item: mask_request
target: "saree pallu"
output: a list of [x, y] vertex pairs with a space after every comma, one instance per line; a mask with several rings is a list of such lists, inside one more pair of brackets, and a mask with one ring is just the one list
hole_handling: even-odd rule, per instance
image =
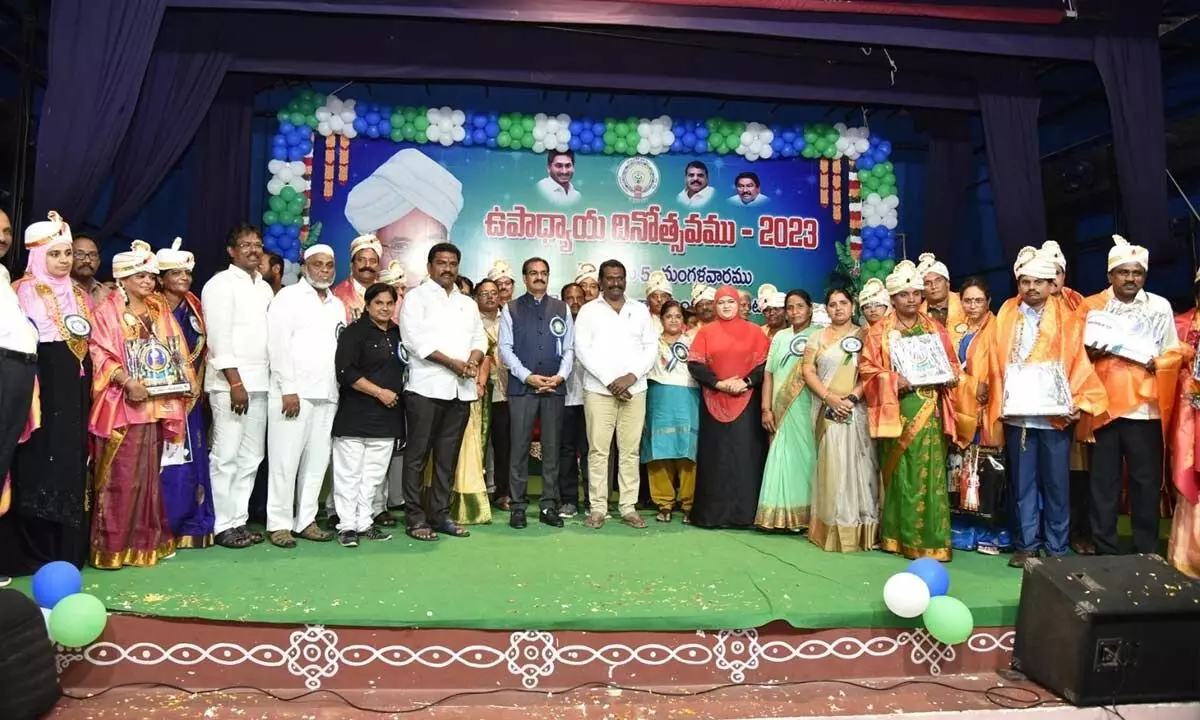
[[[848, 422], [838, 422], [825, 416], [822, 405], [817, 406], [814, 435], [817, 446], [816, 479], [812, 493], [813, 516], [809, 537], [814, 544], [827, 552], [852, 552], [870, 550], [876, 546], [879, 529], [878, 493], [879, 473], [875, 450], [869, 434], [866, 408], [860, 403], [855, 405]], [[857, 382], [857, 363], [853, 355], [845, 352], [839, 343], [824, 347], [820, 337], [810, 347], [818, 377], [830, 391], [840, 394], [850, 393]]]
[[662, 460], [686, 459], [695, 462], [699, 435], [699, 410], [700, 392], [698, 388], [685, 386], [672, 385], [652, 381], [648, 382], [647, 413], [641, 441], [640, 456], [642, 464]]
[[882, 465], [883, 505], [880, 549], [911, 559], [930, 557], [940, 561], [949, 561], [951, 557], [950, 515], [946, 481], [947, 448], [941, 420], [937, 413], [938, 393], [931, 390], [918, 390], [900, 396], [899, 403], [903, 429], [899, 438], [880, 439], [879, 454]]
[[[812, 395], [804, 384], [802, 358], [790, 355], [780, 358], [782, 346], [773, 342], [769, 364], [781, 370], [790, 358], [790, 369], [785, 373], [777, 371], [773, 381], [781, 384], [773, 393], [773, 414], [776, 419], [776, 432], [768, 450], [754, 525], [765, 530], [787, 530], [798, 532], [810, 527], [812, 480], [816, 457], [813, 429], [813, 410]], [[795, 334], [810, 335], [815, 328], [808, 328], [800, 333], [776, 334], [790, 343]]]
[[190, 460], [186, 463], [162, 467], [160, 481], [170, 529], [176, 540], [176, 547], [180, 549], [199, 549], [213, 545], [214, 515], [207, 442], [207, 432], [201, 406], [198, 402], [187, 416], [186, 431]]
[[159, 482], [160, 463], [163, 447], [163, 431], [159, 423], [129, 425], [114, 429], [108, 439], [95, 437], [98, 457], [95, 470], [95, 505], [92, 521], [90, 564], [101, 569], [118, 569], [125, 565], [152, 566], [175, 551], [176, 545], [168, 523], [165, 505]]
[[[484, 478], [483, 408], [487, 401], [481, 398], [470, 404], [469, 418], [464, 432], [456, 467], [453, 486], [450, 499], [449, 514], [451, 520], [458, 525], [487, 524], [492, 522], [491, 510]], [[427, 494], [432, 483], [434, 466], [433, 453], [431, 453], [424, 474], [424, 487]], [[423, 501], [428, 504], [428, 496]]]

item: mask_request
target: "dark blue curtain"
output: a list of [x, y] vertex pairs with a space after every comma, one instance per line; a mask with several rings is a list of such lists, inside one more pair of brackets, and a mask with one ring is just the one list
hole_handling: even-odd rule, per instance
[[929, 111], [920, 111], [916, 115], [919, 126], [930, 135], [926, 167], [926, 180], [924, 190], [924, 235], [922, 246], [924, 250], [935, 254], [951, 268], [969, 266], [971, 258], [965, 256], [955, 257], [956, 247], [973, 248], [975, 242], [961, 243], [961, 233], [972, 167], [973, 146], [971, 140], [968, 115], [964, 113]]
[[226, 75], [195, 137], [194, 153], [196, 158], [192, 181], [194, 191], [185, 246], [196, 255], [195, 287], [199, 287], [209, 276], [229, 264], [224, 249], [224, 236], [236, 225], [247, 221], [250, 192], [251, 137], [254, 95], [258, 88], [253, 77], [242, 74], [232, 73]]
[[[179, 52], [160, 48], [154, 52], [145, 75], [133, 120], [117, 155], [113, 172], [113, 198], [108, 217], [101, 232], [105, 234], [118, 230], [139, 212], [191, 142], [233, 59], [229, 54], [215, 50]], [[162, 239], [147, 239], [154, 243]]]
[[1006, 259], [1014, 260], [1020, 248], [1026, 245], [1039, 246], [1046, 238], [1046, 222], [1039, 148], [1038, 119], [1040, 101], [1029, 73], [1015, 68], [1013, 72], [983, 78], [979, 98], [990, 176], [990, 186], [998, 233]]
[[38, 134], [32, 220], [44, 216], [49, 209], [56, 209], [69, 221], [82, 222], [92, 208], [98, 192], [107, 177], [134, 112], [142, 82], [163, 17], [166, 0], [55, 0], [51, 7], [48, 60], [48, 82]]

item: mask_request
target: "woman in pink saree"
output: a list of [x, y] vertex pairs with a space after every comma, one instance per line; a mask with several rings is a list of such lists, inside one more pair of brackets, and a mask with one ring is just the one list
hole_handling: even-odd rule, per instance
[[[1194, 372], [1180, 372], [1179, 383], [1180, 399], [1175, 403], [1173, 433], [1169, 446], [1172, 481], [1178, 494], [1168, 546], [1168, 561], [1180, 571], [1193, 577], [1200, 577], [1200, 474], [1197, 459], [1200, 455], [1200, 427], [1197, 423], [1197, 409], [1200, 405], [1200, 383], [1193, 379]], [[1200, 273], [1196, 273], [1195, 284], [1197, 306], [1175, 317], [1176, 329], [1182, 345], [1194, 355], [1200, 342]], [[1184, 368], [1195, 368], [1189, 361]]]
[[[177, 546], [170, 529], [160, 482], [160, 464], [165, 440], [180, 444], [186, 431], [187, 399], [197, 388], [193, 369], [186, 359], [186, 339], [168, 306], [156, 293], [157, 260], [147, 243], [135, 240], [129, 252], [120, 253], [113, 258], [113, 274], [120, 286], [96, 310], [90, 352], [94, 368], [94, 400], [88, 429], [96, 439], [95, 498], [91, 536], [91, 565], [103, 569], [117, 569], [125, 565], [150, 566], [173, 555]], [[150, 394], [165, 385], [172, 392]]]

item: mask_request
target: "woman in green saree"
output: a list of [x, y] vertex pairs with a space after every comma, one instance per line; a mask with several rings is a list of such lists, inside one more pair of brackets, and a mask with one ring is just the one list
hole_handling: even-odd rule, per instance
[[772, 436], [765, 467], [754, 525], [762, 529], [799, 532], [809, 527], [811, 483], [815, 460], [811, 395], [805, 386], [802, 368], [808, 338], [815, 328], [811, 324], [812, 300], [805, 290], [792, 290], [786, 294], [785, 311], [790, 327], [779, 330], [772, 339], [763, 382], [762, 425]]

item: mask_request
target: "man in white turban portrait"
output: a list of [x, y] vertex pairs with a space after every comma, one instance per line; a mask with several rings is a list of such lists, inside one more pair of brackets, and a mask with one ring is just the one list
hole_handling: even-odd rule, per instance
[[348, 195], [345, 208], [346, 218], [358, 233], [376, 235], [383, 250], [378, 266], [387, 267], [394, 259], [402, 264], [408, 278], [419, 279], [424, 273], [427, 253], [435, 244], [448, 241], [451, 229], [463, 207], [462, 183], [442, 166], [415, 148], [406, 148], [396, 153], [368, 177], [357, 184]]

